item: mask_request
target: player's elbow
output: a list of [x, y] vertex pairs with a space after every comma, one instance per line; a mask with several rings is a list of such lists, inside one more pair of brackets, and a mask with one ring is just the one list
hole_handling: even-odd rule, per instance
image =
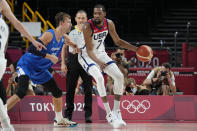
[[121, 46], [121, 39], [120, 38], [115, 40], [114, 39], [114, 43], [118, 46]]

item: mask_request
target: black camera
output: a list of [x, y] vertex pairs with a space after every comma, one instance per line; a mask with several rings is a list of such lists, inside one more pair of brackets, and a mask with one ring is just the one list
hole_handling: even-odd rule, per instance
[[167, 74], [167, 72], [165, 71], [160, 71], [161, 75], [162, 76], [166, 76]]
[[132, 93], [133, 92], [129, 86], [127, 86], [125, 90], [127, 91], [125, 92]]
[[121, 53], [117, 53], [114, 55], [118, 58], [121, 58], [122, 54]]

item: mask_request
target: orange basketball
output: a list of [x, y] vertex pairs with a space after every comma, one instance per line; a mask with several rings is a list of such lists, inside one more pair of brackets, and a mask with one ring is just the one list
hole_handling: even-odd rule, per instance
[[150, 61], [153, 56], [153, 53], [152, 48], [146, 45], [141, 45], [143, 46], [138, 47], [136, 54], [136, 55], [138, 59], [139, 60], [143, 62], [147, 62]]

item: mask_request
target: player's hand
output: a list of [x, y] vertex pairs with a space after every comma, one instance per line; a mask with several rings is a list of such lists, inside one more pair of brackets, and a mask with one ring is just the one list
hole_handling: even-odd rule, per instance
[[61, 71], [65, 73], [66, 75], [68, 68], [67, 70], [67, 66], [65, 64], [61, 64]]
[[33, 41], [32, 43], [36, 48], [37, 50], [41, 51], [43, 47], [45, 50], [47, 49], [44, 45], [37, 41]]
[[82, 52], [81, 51], [81, 49], [77, 48], [74, 48], [72, 53], [74, 54]]
[[49, 58], [55, 65], [57, 63], [58, 59], [59, 58], [54, 55], [50, 55], [50, 58]]
[[66, 41], [67, 42], [71, 42], [70, 39], [70, 37], [66, 34], [64, 34], [64, 38]]
[[100, 61], [96, 64], [98, 64], [102, 70], [106, 68], [105, 67], [108, 65], [105, 63]]

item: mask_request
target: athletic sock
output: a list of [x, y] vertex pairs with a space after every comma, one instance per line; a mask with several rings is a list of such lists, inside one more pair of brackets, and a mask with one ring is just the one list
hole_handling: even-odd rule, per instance
[[108, 101], [107, 103], [103, 103], [107, 114], [108, 115], [111, 111]]
[[63, 119], [62, 112], [63, 111], [59, 112], [55, 112], [56, 118], [56, 119], [58, 122], [62, 120]]
[[114, 100], [114, 106], [113, 111], [118, 112], [120, 109], [120, 101]]

